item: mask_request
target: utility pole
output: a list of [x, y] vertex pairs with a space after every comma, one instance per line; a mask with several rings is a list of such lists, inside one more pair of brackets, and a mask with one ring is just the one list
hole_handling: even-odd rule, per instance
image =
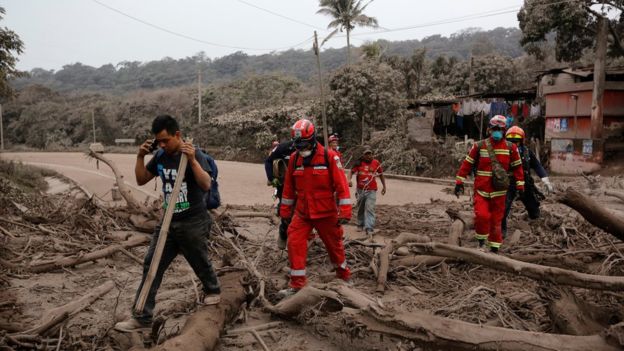
[[96, 143], [96, 132], [95, 123], [95, 119], [94, 114], [95, 116], [95, 111], [96, 110], [92, 109], [92, 115], [91, 113], [92, 121], [93, 138], [93, 142]]
[[320, 99], [322, 107], [322, 111], [323, 133], [324, 142], [326, 149], [328, 146], [328, 132], [326, 116], [326, 109], [324, 96], [321, 66], [320, 57], [320, 49], [318, 43], [317, 31], [314, 31], [314, 40], [313, 49], [316, 56], [319, 80], [320, 94]]
[[4, 151], [4, 145], [3, 128], [3, 123], [2, 108], [2, 104], [0, 104], [0, 151]]
[[593, 88], [591, 114], [591, 139], [598, 140], [600, 146], [602, 145], [603, 129], [603, 99], [606, 73], [605, 69], [607, 45], [608, 27], [608, 23], [605, 17], [600, 16], [598, 19], [598, 29], [596, 51], [596, 55], [594, 67], [593, 78], [594, 84]]
[[469, 67], [469, 95], [473, 95], [475, 93], [474, 90], [474, 75], [473, 71], [474, 59], [471, 52]]
[[202, 119], [202, 103], [201, 84], [201, 68], [198, 68], [198, 121], [201, 125]]

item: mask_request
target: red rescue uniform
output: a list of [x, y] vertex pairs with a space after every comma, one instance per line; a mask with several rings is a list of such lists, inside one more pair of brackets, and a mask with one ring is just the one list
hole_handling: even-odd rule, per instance
[[[473, 165], [477, 162], [476, 173], [474, 184], [475, 237], [479, 240], [488, 240], [490, 247], [500, 248], [503, 242], [501, 225], [505, 210], [505, 202], [507, 190], [496, 191], [493, 187], [492, 178], [492, 163], [485, 141], [476, 142], [462, 163], [456, 178], [456, 184], [462, 184], [473, 169]], [[489, 139], [496, 158], [506, 171], [513, 170], [513, 175], [516, 182], [516, 189], [524, 191], [524, 176], [521, 159], [516, 145], [509, 143], [504, 139], [496, 141], [490, 137]]]
[[304, 165], [304, 158], [296, 152], [291, 155], [286, 173], [284, 187], [280, 209], [280, 217], [289, 218], [295, 211], [288, 229], [288, 253], [290, 265], [290, 287], [297, 289], [304, 287], [307, 281], [306, 276], [307, 243], [309, 234], [315, 227], [328, 252], [330, 260], [336, 267], [336, 276], [347, 281], [351, 275], [346, 260], [341, 227], [338, 223], [338, 219], [350, 220], [352, 208], [349, 190], [344, 172], [338, 155], [333, 150], [328, 150], [326, 160], [324, 147], [318, 143], [309, 163]]

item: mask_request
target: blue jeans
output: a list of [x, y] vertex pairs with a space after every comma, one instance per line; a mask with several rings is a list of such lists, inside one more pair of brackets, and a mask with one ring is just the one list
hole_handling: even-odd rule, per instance
[[363, 227], [367, 230], [373, 230], [375, 225], [375, 212], [376, 194], [376, 190], [369, 190], [357, 189], [356, 193], [357, 195], [357, 224], [359, 227]]
[[212, 220], [207, 211], [198, 215], [171, 222], [166, 242], [162, 254], [157, 271], [148, 294], [144, 309], [139, 312], [133, 310], [143, 285], [153, 257], [161, 226], [157, 225], [144, 261], [143, 274], [142, 280], [136, 293], [135, 300], [132, 306], [134, 318], [145, 324], [151, 323], [155, 304], [155, 298], [166, 270], [178, 253], [182, 253], [185, 258], [201, 282], [205, 293], [209, 294], [220, 293], [220, 287], [216, 273], [208, 256], [208, 241]]

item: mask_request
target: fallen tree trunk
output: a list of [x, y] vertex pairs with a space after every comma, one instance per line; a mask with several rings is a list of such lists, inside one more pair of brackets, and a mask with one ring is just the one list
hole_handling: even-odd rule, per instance
[[461, 242], [461, 237], [464, 231], [465, 227], [465, 223], [459, 219], [455, 219], [449, 228], [449, 232], [448, 243], [450, 245], [460, 246]]
[[591, 198], [582, 194], [578, 191], [568, 187], [563, 196], [559, 197], [557, 201], [566, 205], [577, 211], [580, 214], [589, 222], [604, 231], [613, 235], [619, 239], [624, 241], [624, 219], [619, 217], [615, 216]]
[[79, 299], [62, 306], [50, 310], [44, 313], [40, 320], [43, 321], [38, 325], [19, 334], [26, 334], [45, 335], [48, 331], [53, 332], [60, 323], [72, 317], [92, 304], [99, 298], [107, 293], [115, 287], [114, 281], [106, 281], [105, 283], [92, 290], [86, 295]]
[[37, 263], [28, 267], [28, 271], [35, 273], [47, 272], [64, 267], [71, 266], [103, 258], [111, 255], [123, 249], [126, 249], [142, 245], [150, 241], [150, 237], [143, 235], [138, 235], [127, 240], [127, 241], [85, 254], [79, 254], [75, 256], [65, 257], [56, 260]]
[[560, 297], [549, 302], [548, 307], [549, 316], [555, 327], [555, 331], [559, 333], [571, 335], [593, 335], [601, 332], [605, 328], [591, 317], [588, 308], [583, 301], [579, 300], [570, 290], [561, 290]]
[[404, 267], [432, 266], [438, 265], [443, 262], [452, 262], [457, 260], [453, 258], [436, 256], [426, 255], [414, 255], [392, 260], [391, 264], [393, 268]]
[[385, 290], [385, 285], [390, 264], [390, 257], [395, 247], [399, 247], [408, 243], [428, 242], [432, 241], [430, 237], [422, 235], [404, 232], [400, 234], [383, 248], [380, 253], [380, 259], [376, 291], [382, 294]]
[[382, 315], [369, 311], [361, 311], [351, 317], [347, 317], [347, 321], [351, 320], [364, 327], [368, 335], [366, 339], [359, 340], [352, 337], [345, 341], [351, 349], [366, 350], [377, 350], [379, 345], [371, 342], [371, 333], [381, 334], [386, 345], [392, 342], [387, 337], [413, 341], [420, 346], [449, 350], [534, 351], [584, 351], [588, 350], [597, 351], [614, 351], [620, 348], [610, 345], [601, 335], [581, 336], [574, 336], [522, 331], [497, 327], [490, 327], [436, 316], [420, 312], [413, 312], [388, 315]]
[[313, 307], [321, 303], [322, 303], [322, 310], [330, 312], [336, 312], [342, 310], [343, 306], [342, 302], [338, 299], [338, 294], [332, 291], [322, 290], [310, 286], [306, 286], [294, 295], [281, 301], [277, 305], [268, 308], [272, 313], [288, 317], [295, 317], [300, 314], [303, 309]]
[[624, 193], [622, 192], [610, 190], [605, 190], [605, 195], [615, 197], [622, 201], [624, 201]]
[[592, 275], [564, 269], [534, 264], [515, 260], [504, 256], [481, 252], [477, 250], [470, 249], [439, 243], [432, 242], [430, 243], [419, 243], [411, 244], [413, 249], [417, 249], [424, 254], [454, 258], [477, 264], [483, 265], [495, 269], [528, 277], [533, 279], [552, 282], [565, 285], [598, 290], [620, 291], [624, 289], [624, 277], [612, 276]]
[[115, 177], [116, 183], [122, 196], [126, 202], [129, 207], [139, 212], [144, 213], [148, 213], [149, 211], [146, 207], [142, 205], [139, 201], [134, 198], [130, 189], [125, 182], [124, 177], [113, 162], [101, 154], [96, 152], [90, 151], [89, 156], [103, 162], [110, 167], [113, 172]]
[[[226, 324], [238, 314], [238, 310], [245, 300], [246, 296], [242, 280], [246, 273], [236, 272], [226, 274], [220, 279], [221, 287], [221, 302], [217, 305], [201, 307], [196, 312], [191, 315], [178, 335], [153, 348], [153, 350], [174, 351], [213, 351]], [[141, 350], [138, 348], [134, 348], [130, 350]]]
[[[489, 327], [432, 315], [420, 312], [408, 312], [397, 314], [390, 314], [383, 312], [373, 298], [357, 290], [341, 284], [330, 284], [323, 287], [332, 291], [314, 289], [309, 292], [323, 297], [325, 293], [336, 293], [344, 301], [344, 305], [352, 307], [357, 310], [345, 310], [342, 315], [346, 326], [357, 326], [358, 332], [342, 327], [346, 334], [330, 333], [332, 337], [341, 336], [338, 342], [344, 344], [343, 349], [372, 350], [386, 349], [383, 347], [395, 343], [388, 339], [394, 338], [413, 341], [420, 346], [429, 346], [433, 349], [462, 350], [471, 350], [550, 351], [554, 350], [573, 351], [589, 350], [596, 351], [616, 351], [617, 347], [609, 345], [603, 337], [598, 335], [584, 336], [573, 336], [524, 331], [495, 327]], [[290, 310], [294, 314], [302, 312], [306, 305], [297, 304], [298, 310]], [[379, 338], [371, 337], [371, 333], [381, 334]]]

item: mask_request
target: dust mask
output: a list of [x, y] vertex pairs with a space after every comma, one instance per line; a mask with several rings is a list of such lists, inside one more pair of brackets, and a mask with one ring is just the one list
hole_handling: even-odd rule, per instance
[[498, 130], [494, 131], [492, 131], [491, 135], [494, 140], [497, 141], [501, 140], [503, 137], [503, 132]]
[[300, 155], [305, 158], [311, 156], [312, 152], [312, 150], [306, 150], [304, 151], [299, 151]]

